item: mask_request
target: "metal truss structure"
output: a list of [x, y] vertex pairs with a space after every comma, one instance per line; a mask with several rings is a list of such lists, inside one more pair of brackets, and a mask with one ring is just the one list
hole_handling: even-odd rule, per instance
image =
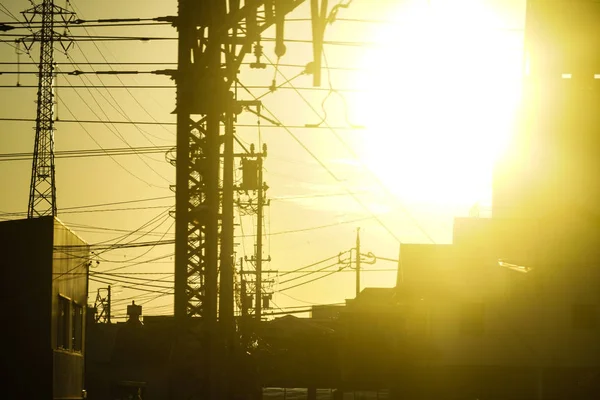
[[[285, 16], [302, 4], [305, 0], [178, 0], [178, 17], [174, 24], [178, 31], [178, 68], [173, 73], [177, 89], [176, 115], [177, 119], [176, 181], [175, 242], [175, 322], [181, 338], [190, 334], [199, 342], [201, 353], [196, 355], [184, 354], [178, 364], [199, 367], [202, 372], [196, 387], [205, 399], [234, 398], [234, 392], [249, 389], [240, 381], [245, 373], [239, 371], [245, 353], [239, 349], [241, 343], [234, 319], [234, 195], [234, 143], [235, 121], [242, 109], [260, 103], [255, 101], [238, 101], [232, 89], [237, 81], [238, 72], [246, 55], [252, 51], [257, 58], [250, 68], [264, 68], [265, 64], [261, 62], [262, 48], [260, 41], [262, 32], [275, 25], [275, 54], [280, 58], [285, 52], [283, 32]], [[189, 390], [182, 389], [182, 399], [191, 394]], [[320, 0], [311, 0], [311, 7], [316, 7]]]
[[40, 18], [41, 29], [33, 34], [28, 40], [22, 40], [29, 49], [36, 42], [40, 43], [37, 102], [37, 110], [32, 170], [28, 208], [28, 218], [50, 215], [55, 216], [57, 212], [56, 199], [54, 148], [54, 90], [53, 86], [55, 65], [54, 60], [54, 41], [60, 42], [64, 50], [68, 49], [70, 42], [62, 40], [65, 35], [55, 31], [54, 26], [56, 17], [61, 19], [61, 26], [66, 27], [75, 20], [75, 13], [55, 5], [53, 0], [45, 0], [22, 13], [29, 25]]
[[245, 55], [252, 51], [252, 45], [258, 42], [263, 31], [274, 24], [278, 24], [278, 44], [283, 45], [282, 26], [285, 15], [301, 4], [304, 0], [245, 0], [212, 0], [206, 1], [180, 0], [177, 25], [179, 33], [178, 52], [178, 69], [175, 76], [177, 87], [176, 225], [175, 274], [175, 317], [181, 324], [193, 317], [201, 317], [206, 324], [215, 324], [218, 316], [222, 324], [233, 324], [233, 138], [235, 116], [241, 109], [231, 90]]

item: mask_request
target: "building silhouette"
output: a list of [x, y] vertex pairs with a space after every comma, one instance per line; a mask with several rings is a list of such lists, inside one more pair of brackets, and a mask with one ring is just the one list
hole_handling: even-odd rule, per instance
[[7, 398], [36, 399], [80, 399], [84, 397], [84, 377], [85, 329], [89, 257], [89, 246], [55, 217], [49, 216], [31, 219], [0, 222], [0, 250], [3, 255], [0, 261], [0, 276], [1, 300], [5, 323], [2, 330], [2, 341], [5, 347], [2, 358], [3, 397]]

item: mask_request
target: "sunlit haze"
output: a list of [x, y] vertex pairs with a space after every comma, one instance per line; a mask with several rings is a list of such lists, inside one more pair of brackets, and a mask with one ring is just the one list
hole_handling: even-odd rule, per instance
[[[524, 0], [390, 1], [354, 0], [349, 7], [340, 9], [334, 22], [326, 26], [321, 88], [313, 88], [312, 75], [303, 73], [312, 56], [309, 1], [289, 15], [285, 32], [287, 52], [278, 62], [274, 52], [274, 28], [263, 32], [264, 69], [240, 68], [238, 94], [241, 100], [262, 99], [264, 119], [245, 111], [238, 116], [236, 134], [243, 145], [269, 146], [263, 169], [270, 202], [263, 221], [265, 270], [279, 271], [264, 277], [276, 307], [296, 307], [319, 303], [338, 303], [354, 296], [355, 278], [351, 265], [335, 256], [353, 247], [359, 226], [363, 250], [387, 259], [364, 267], [362, 287], [394, 287], [399, 243], [451, 243], [454, 216], [466, 216], [477, 202], [482, 212], [489, 214], [492, 168], [508, 137], [519, 93], [524, 13]], [[130, 299], [135, 298], [147, 313], [172, 314], [174, 198], [175, 169], [162, 150], [154, 153], [56, 158], [57, 216], [90, 244], [119, 243], [111, 248], [97, 247], [90, 283], [90, 303], [95, 300], [96, 290], [112, 282], [115, 315], [123, 316]], [[58, 151], [171, 147], [175, 145], [175, 93], [173, 79], [150, 71], [177, 67], [177, 32], [171, 25], [72, 27], [72, 35], [160, 37], [166, 40], [78, 40], [66, 56], [56, 51], [58, 64], [55, 144]], [[14, 72], [2, 75], [1, 118], [23, 117], [24, 121], [1, 120], [0, 146], [4, 153], [32, 153], [35, 111], [37, 44], [29, 56], [6, 43], [0, 43], [4, 71]], [[152, 17], [177, 14], [176, 1], [146, 1], [140, 14], [139, 2], [106, 1], [100, 2], [72, 1], [80, 19]], [[25, 216], [31, 175], [30, 158], [0, 163], [3, 194], [0, 205], [5, 220]], [[236, 259], [255, 256], [256, 214], [236, 212]], [[330, 268], [304, 275], [284, 275], [289, 271], [333, 257]], [[141, 71], [134, 75], [67, 74], [74, 71]], [[7, 1], [7, 9], [17, 16], [28, 2]], [[148, 242], [150, 247], [121, 247], [121, 244]], [[244, 62], [257, 61], [251, 52]], [[309, 272], [329, 265], [321, 262]], [[150, 122], [139, 125], [128, 121]]]
[[387, 18], [395, 23], [382, 24], [376, 35], [376, 47], [370, 50], [363, 61], [364, 74], [360, 77], [360, 86], [367, 88], [367, 94], [361, 98], [357, 112], [368, 129], [364, 141], [364, 159], [390, 191], [403, 202], [432, 204], [448, 212], [478, 204], [490, 208], [492, 169], [509, 135], [519, 94], [522, 32], [501, 19], [491, 3], [470, 1], [452, 2], [419, 1], [397, 6]]

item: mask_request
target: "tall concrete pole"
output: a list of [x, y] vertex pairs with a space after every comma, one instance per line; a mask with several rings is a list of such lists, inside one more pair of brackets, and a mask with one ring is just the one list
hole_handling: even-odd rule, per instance
[[357, 228], [356, 245], [356, 296], [358, 296], [359, 295], [361, 286], [360, 281], [361, 259], [360, 237], [360, 228], [361, 227]]
[[264, 153], [258, 156], [258, 187], [259, 185], [257, 200], [257, 230], [256, 261], [256, 298], [255, 317], [258, 323], [260, 322], [262, 317], [262, 263], [263, 231], [262, 227], [263, 221], [264, 194], [263, 171], [263, 159]]

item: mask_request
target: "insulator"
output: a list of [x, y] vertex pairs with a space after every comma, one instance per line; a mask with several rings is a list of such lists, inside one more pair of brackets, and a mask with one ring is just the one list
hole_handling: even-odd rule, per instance
[[262, 48], [263, 50], [263, 46], [259, 43], [256, 43], [254, 47], [254, 54], [257, 58], [258, 59], [263, 55]]

